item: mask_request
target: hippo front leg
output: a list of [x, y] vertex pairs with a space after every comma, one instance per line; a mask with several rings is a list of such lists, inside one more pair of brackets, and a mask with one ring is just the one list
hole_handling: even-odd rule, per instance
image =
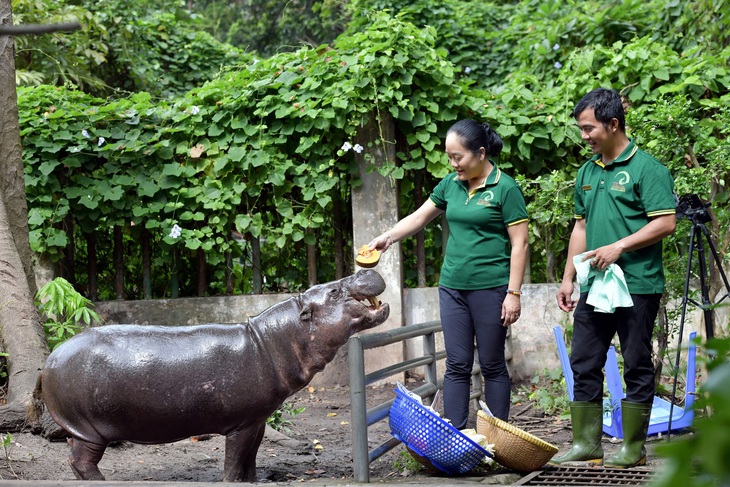
[[256, 482], [256, 460], [257, 452], [264, 435], [265, 427], [265, 423], [229, 433], [226, 437], [225, 450], [224, 473], [223, 481], [228, 482], [238, 481], [249, 482]]
[[68, 462], [78, 480], [105, 480], [105, 478], [99, 469], [98, 464], [102, 457], [107, 446], [95, 444], [76, 438], [69, 438], [68, 442], [71, 447], [71, 453], [68, 459]]

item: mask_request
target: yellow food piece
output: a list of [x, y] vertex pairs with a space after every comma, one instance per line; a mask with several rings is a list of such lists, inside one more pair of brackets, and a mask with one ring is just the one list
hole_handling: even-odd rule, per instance
[[374, 267], [378, 263], [380, 256], [380, 252], [377, 250], [370, 250], [368, 245], [364, 245], [358, 249], [358, 253], [356, 257], [356, 264], [362, 267]]

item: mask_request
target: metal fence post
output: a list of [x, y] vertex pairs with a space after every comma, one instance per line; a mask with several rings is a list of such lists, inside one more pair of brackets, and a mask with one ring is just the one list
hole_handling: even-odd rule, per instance
[[423, 350], [424, 356], [429, 357], [433, 360], [430, 363], [424, 366], [424, 376], [425, 382], [433, 384], [438, 390], [437, 358], [436, 360], [436, 347], [435, 332], [430, 332], [422, 337], [423, 343]]
[[361, 340], [358, 336], [354, 336], [349, 339], [348, 346], [348, 355], [350, 370], [351, 423], [353, 434], [353, 450], [354, 478], [356, 482], [369, 482], [369, 452], [367, 428], [367, 418], [364, 364], [364, 348]]

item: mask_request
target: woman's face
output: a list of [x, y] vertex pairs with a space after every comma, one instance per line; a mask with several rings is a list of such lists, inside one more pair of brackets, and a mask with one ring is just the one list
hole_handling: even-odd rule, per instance
[[484, 169], [484, 158], [485, 152], [484, 148], [480, 148], [480, 153], [475, 154], [463, 145], [461, 137], [453, 133], [449, 133], [446, 138], [445, 149], [450, 165], [456, 170], [458, 178], [463, 181], [481, 177]]

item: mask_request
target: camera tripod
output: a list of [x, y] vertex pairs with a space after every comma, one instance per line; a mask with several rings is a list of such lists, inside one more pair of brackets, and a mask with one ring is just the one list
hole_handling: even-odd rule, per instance
[[[721, 260], [718, 255], [709, 231], [703, 221], [690, 216], [692, 223], [690, 234], [687, 267], [681, 309], [681, 316], [679, 328], [677, 350], [675, 364], [672, 397], [668, 422], [668, 435], [671, 431], [672, 412], [676, 396], [677, 380], [680, 359], [681, 345], [688, 301], [704, 311], [706, 339], [714, 338], [714, 325], [713, 308], [722, 301], [730, 296], [730, 284], [723, 269]], [[708, 271], [703, 238], [704, 238], [711, 252], [714, 262], [723, 281], [726, 293], [714, 304], [709, 299]], [[689, 289], [692, 267], [692, 258], [695, 251], [698, 255], [701, 298], [701, 304], [689, 297]]]

